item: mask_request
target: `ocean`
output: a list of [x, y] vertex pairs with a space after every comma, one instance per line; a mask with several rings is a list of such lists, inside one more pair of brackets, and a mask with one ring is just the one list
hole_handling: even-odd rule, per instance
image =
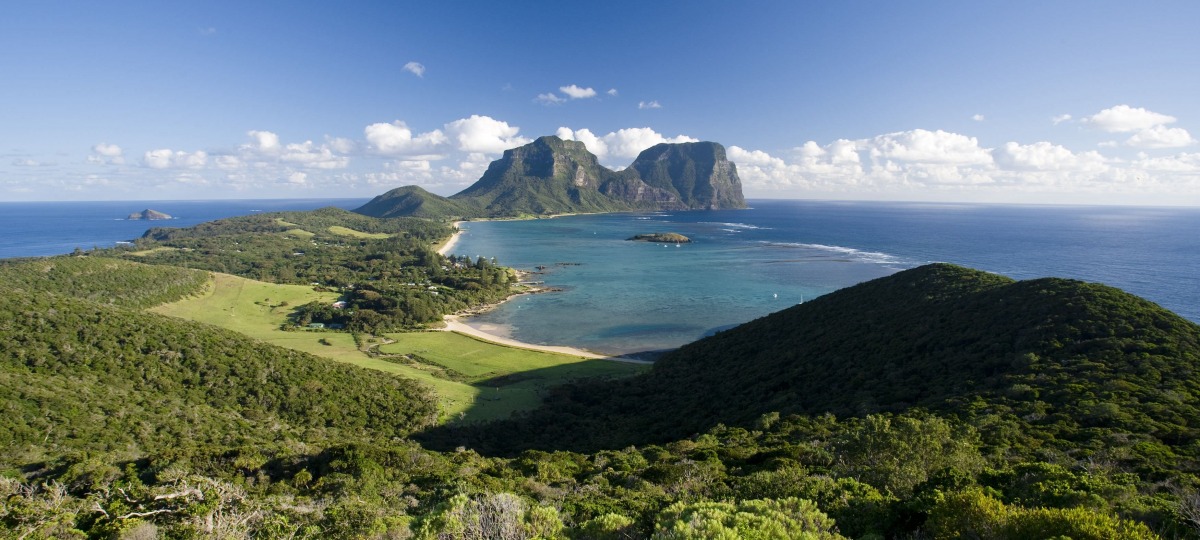
[[[931, 262], [949, 262], [1021, 279], [1055, 276], [1109, 284], [1151, 300], [1195, 322], [1200, 322], [1200, 208], [1042, 206], [753, 200], [749, 210], [601, 214], [523, 221], [468, 222], [453, 254], [493, 257], [501, 264], [538, 273], [532, 278], [559, 291], [519, 297], [467, 322], [486, 331], [533, 343], [574, 346], [612, 355], [667, 349], [850, 285]], [[259, 212], [313, 209], [330, 205], [352, 210], [367, 199], [293, 199], [269, 200], [0, 203], [0, 258], [56, 255], [129, 241], [155, 226], [182, 227], [216, 219]], [[694, 241], [681, 246], [625, 241], [629, 236], [652, 232], [678, 232]], [[177, 219], [151, 222], [126, 220], [127, 215], [148, 208], [168, 213]]]
[[[1044, 206], [755, 200], [747, 210], [581, 215], [529, 221], [470, 222], [453, 252], [460, 255], [496, 257], [500, 264], [541, 273], [533, 278], [561, 291], [520, 297], [487, 314], [466, 321], [480, 329], [532, 343], [573, 346], [609, 354], [626, 354], [673, 348], [714, 332], [860, 282], [931, 262], [948, 262], [1021, 279], [1053, 276], [1105, 283], [1145, 297], [1193, 321], [1200, 322], [1200, 208]], [[680, 232], [694, 241], [680, 246], [625, 241], [633, 235], [652, 232]]]
[[[151, 227], [186, 227], [213, 220], [255, 213], [292, 210], [309, 210], [329, 206], [352, 209], [363, 205], [369, 199], [289, 199], [257, 200], [50, 202], [0, 202], [0, 258], [48, 256], [70, 253], [77, 247], [86, 250], [96, 247], [111, 247], [118, 242], [135, 240]], [[150, 208], [166, 213], [175, 219], [150, 221], [126, 219], [130, 214]]]

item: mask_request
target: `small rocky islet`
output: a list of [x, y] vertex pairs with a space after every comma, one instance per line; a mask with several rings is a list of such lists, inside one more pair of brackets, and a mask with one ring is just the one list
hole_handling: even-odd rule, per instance
[[690, 238], [678, 233], [669, 232], [667, 233], [657, 233], [639, 234], [627, 239], [629, 241], [635, 241], [661, 243], [674, 243], [676, 244], [691, 243]]

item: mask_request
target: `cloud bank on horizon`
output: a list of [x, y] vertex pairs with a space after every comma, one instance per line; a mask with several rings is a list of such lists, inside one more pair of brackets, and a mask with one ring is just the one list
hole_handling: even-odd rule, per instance
[[[1097, 149], [1076, 151], [1050, 141], [1010, 142], [988, 148], [968, 134], [918, 128], [868, 137], [821, 142], [809, 140], [777, 155], [725, 141], [728, 156], [738, 167], [748, 198], [800, 197], [860, 199], [903, 198], [937, 200], [1021, 202], [1068, 202], [1061, 194], [1070, 194], [1086, 201], [1089, 194], [1139, 197], [1151, 193], [1186, 199], [1200, 193], [1200, 156], [1195, 139], [1173, 116], [1121, 103], [1075, 120], [1067, 113], [1046, 120], [1055, 125], [1070, 124], [1124, 140], [1104, 140]], [[120, 145], [98, 141], [85, 158], [91, 170], [80, 184], [43, 178], [41, 182], [67, 192], [101, 189], [117, 198], [135, 198], [149, 191], [164, 199], [195, 185], [234, 196], [370, 196], [401, 185], [418, 185], [442, 194], [451, 194], [471, 185], [502, 152], [533, 141], [519, 127], [489, 116], [471, 115], [423, 132], [414, 131], [402, 120], [368, 124], [358, 136], [284, 142], [271, 130], [251, 130], [227, 150], [151, 148], [130, 156]], [[630, 163], [641, 151], [660, 143], [694, 142], [701, 139], [684, 134], [666, 136], [649, 127], [630, 127], [599, 135], [589, 129], [560, 126], [553, 135], [581, 142], [607, 166], [618, 169]], [[39, 168], [46, 164], [26, 157], [11, 160], [12, 168]], [[1105, 150], [1135, 149], [1132, 159], [1106, 154]], [[594, 90], [573, 87], [580, 99], [594, 96]], [[4, 189], [21, 194], [21, 183], [9, 181]]]
[[[640, 8], [640, 17], [630, 20], [619, 10], [577, 4], [529, 13], [481, 2], [468, 14], [442, 6], [380, 7], [372, 16], [350, 17], [328, 5], [293, 13], [286, 31], [265, 28], [242, 10], [271, 12], [271, 7], [216, 3], [202, 11], [181, 7], [151, 12], [118, 6], [106, 13], [51, 13], [36, 3], [17, 6], [0, 27], [0, 46], [23, 53], [2, 61], [15, 83], [0, 87], [0, 123], [0, 200], [364, 197], [412, 183], [446, 196], [471, 185], [502, 152], [547, 134], [583, 142], [607, 167], [622, 168], [654, 143], [710, 140], [724, 144], [739, 170], [747, 197], [1042, 203], [1200, 205], [1200, 145], [1193, 135], [1200, 111], [1186, 95], [1200, 79], [1179, 63], [1200, 40], [1187, 22], [1196, 5], [1170, 1], [1139, 11], [1121, 3], [1068, 1], [1017, 12], [978, 7], [950, 11], [932, 5], [876, 6], [869, 14], [847, 4], [819, 13], [791, 3], [767, 4], [761, 10]], [[1176, 45], [1165, 49], [1134, 38], [1147, 32]], [[37, 18], [62, 32], [42, 32], [21, 23]], [[605, 28], [628, 26], [627, 38], [613, 41]], [[506, 22], [541, 31], [514, 35]], [[830, 47], [857, 35], [860, 47]], [[563, 31], [557, 20], [588, 21]], [[451, 44], [442, 38], [452, 31], [463, 38]], [[937, 35], [938, 40], [912, 40], [914, 35]], [[113, 62], [91, 61], [100, 53]]]

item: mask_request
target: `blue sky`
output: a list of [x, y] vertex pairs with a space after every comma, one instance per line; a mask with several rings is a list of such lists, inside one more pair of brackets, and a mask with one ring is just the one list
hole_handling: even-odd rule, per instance
[[368, 197], [412, 183], [447, 196], [471, 184], [503, 150], [551, 133], [581, 140], [611, 168], [627, 166], [640, 150], [662, 141], [713, 140], [725, 145], [750, 197], [1048, 203], [1200, 205], [1200, 32], [1200, 2], [693, 2], [440, 2], [434, 3], [182, 2], [108, 3], [12, 1], [0, 22], [0, 200], [170, 199]]

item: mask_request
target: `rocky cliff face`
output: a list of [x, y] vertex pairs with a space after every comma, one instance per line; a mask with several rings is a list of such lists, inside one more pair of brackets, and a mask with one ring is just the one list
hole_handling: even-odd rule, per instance
[[[546, 135], [527, 145], [506, 151], [501, 158], [493, 162], [477, 182], [463, 191], [448, 198], [422, 193], [422, 207], [426, 212], [431, 208], [475, 209], [477, 216], [458, 213], [462, 217], [495, 217], [565, 213], [668, 209], [672, 210], [744, 208], [745, 204], [735, 166], [727, 160], [724, 148], [720, 144], [709, 142], [658, 145], [643, 152], [629, 168], [617, 172], [600, 165], [597, 158], [581, 143]], [[415, 214], [410, 194], [406, 197], [395, 196], [407, 188], [399, 188], [376, 198], [356, 212], [379, 217]]]
[[652, 188], [674, 194], [682, 208], [701, 209], [746, 208], [745, 202], [735, 165], [727, 159], [724, 147], [718, 143], [708, 142], [660, 144], [643, 151], [630, 167], [642, 181]]

